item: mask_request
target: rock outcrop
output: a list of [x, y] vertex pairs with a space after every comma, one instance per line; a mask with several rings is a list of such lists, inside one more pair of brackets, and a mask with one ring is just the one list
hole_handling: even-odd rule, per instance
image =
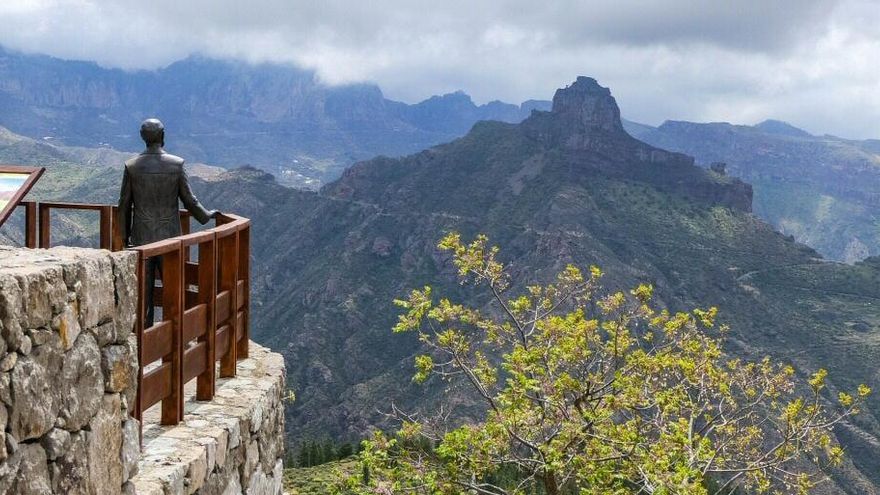
[[546, 149], [563, 150], [569, 154], [569, 159], [587, 169], [599, 169], [603, 174], [646, 182], [660, 189], [691, 198], [704, 203], [716, 204], [751, 212], [752, 187], [739, 180], [708, 173], [695, 165], [691, 156], [654, 147], [631, 136], [624, 130], [618, 106], [609, 89], [601, 86], [592, 78], [581, 76], [572, 84], [555, 92], [551, 112], [536, 111], [520, 125], [528, 137], [539, 141]]

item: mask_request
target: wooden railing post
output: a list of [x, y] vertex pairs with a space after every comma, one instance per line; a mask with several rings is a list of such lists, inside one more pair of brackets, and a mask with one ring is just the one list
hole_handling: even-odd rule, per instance
[[218, 314], [220, 309], [219, 302], [221, 298], [225, 301], [222, 307], [224, 313], [217, 316], [217, 324], [222, 330], [225, 326], [225, 332], [219, 332], [227, 349], [225, 353], [220, 356], [220, 377], [231, 377], [236, 375], [237, 347], [236, 314], [237, 310], [235, 298], [237, 286], [237, 266], [238, 256], [237, 252], [238, 242], [237, 232], [233, 228], [219, 231], [217, 235], [218, 263]]
[[186, 235], [191, 233], [191, 214], [185, 210], [180, 210], [180, 219], [181, 231], [182, 235]]
[[246, 359], [249, 355], [249, 291], [250, 273], [249, 269], [250, 247], [250, 229], [249, 224], [244, 224], [244, 226], [238, 233], [238, 274], [237, 278], [242, 287], [241, 291], [237, 293], [237, 303], [238, 313], [236, 319], [238, 340], [237, 345], [237, 359]]
[[37, 204], [33, 201], [23, 201], [20, 203], [25, 209], [25, 247], [33, 249], [33, 248], [37, 248]]
[[[138, 386], [139, 398], [137, 404], [140, 414], [157, 402], [161, 402], [161, 424], [177, 424], [183, 416], [182, 368], [182, 335], [184, 284], [181, 241], [177, 238], [137, 247], [139, 254], [139, 306], [138, 310], [139, 366], [140, 377]], [[150, 290], [154, 295], [153, 305], [160, 301], [162, 310], [162, 320], [145, 329], [146, 297]], [[162, 288], [149, 287], [147, 283], [150, 278], [148, 271], [153, 269], [149, 259], [162, 258]], [[144, 373], [145, 368], [160, 359], [161, 363]]]
[[216, 236], [212, 235], [212, 240], [208, 243], [199, 244], [199, 303], [207, 305], [206, 330], [203, 340], [207, 346], [207, 362], [206, 371], [197, 379], [197, 391], [196, 396], [197, 400], [212, 400], [215, 390], [216, 378], [215, 374], [216, 370], [216, 319], [215, 306], [216, 282]]
[[[191, 233], [191, 214], [186, 210], [180, 210], [179, 215], [181, 230], [181, 235], [186, 235]], [[186, 249], [184, 253], [184, 262], [188, 262], [191, 260], [190, 251], [189, 249]]]
[[50, 208], [48, 204], [41, 203], [39, 206], [39, 248], [50, 248]]
[[102, 205], [100, 208], [100, 228], [99, 232], [100, 238], [100, 248], [108, 250], [113, 250], [113, 207], [109, 205]]
[[124, 241], [122, 235], [122, 227], [118, 220], [118, 207], [114, 206], [111, 206], [111, 235], [112, 239], [111, 246], [111, 251], [119, 251], [125, 249]]
[[172, 384], [171, 396], [162, 402], [162, 424], [178, 424], [183, 416], [183, 401], [182, 360], [183, 356], [182, 329], [183, 298], [184, 285], [182, 249], [178, 243], [178, 249], [162, 256], [162, 307], [163, 319], [171, 322], [172, 340], [172, 352], [170, 357], [166, 356], [162, 362], [171, 362]]

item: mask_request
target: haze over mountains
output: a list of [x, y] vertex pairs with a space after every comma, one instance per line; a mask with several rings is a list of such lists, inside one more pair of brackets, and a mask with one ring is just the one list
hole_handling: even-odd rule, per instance
[[[111, 149], [135, 151], [141, 148], [135, 130], [143, 116], [160, 115], [169, 127], [169, 147], [192, 163], [202, 162], [229, 167], [252, 165], [272, 173], [284, 185], [314, 189], [337, 178], [349, 164], [378, 155], [399, 156], [459, 137], [480, 120], [519, 122], [533, 110], [548, 110], [548, 101], [530, 100], [518, 106], [495, 101], [478, 107], [462, 92], [433, 97], [414, 105], [388, 100], [376, 85], [327, 86], [316, 81], [314, 73], [289, 66], [223, 61], [194, 56], [157, 71], [126, 71], [102, 68], [91, 62], [66, 61], [45, 56], [16, 54], [0, 49], [0, 126], [35, 139], [0, 151], [6, 158], [26, 161], [37, 145], [57, 143], [41, 151], [75, 156], [70, 162], [116, 165], [122, 156]], [[782, 232], [817, 249], [825, 257], [852, 263], [880, 252], [880, 140], [855, 141], [829, 136], [814, 136], [782, 122], [770, 121], [754, 126], [670, 121], [656, 127], [623, 121], [628, 133], [655, 146], [692, 155], [701, 167], [724, 161], [729, 174], [743, 179], [754, 187], [754, 212]]]
[[91, 62], [66, 61], [46, 56], [13, 53], [0, 48], [0, 124], [19, 134], [37, 138], [46, 137], [69, 146], [110, 146], [120, 150], [139, 151], [138, 125], [146, 116], [161, 116], [169, 130], [169, 146], [190, 160], [225, 166], [254, 165], [276, 174], [284, 183], [314, 188], [324, 181], [338, 177], [345, 165], [380, 154], [397, 155], [416, 151], [462, 135], [478, 120], [520, 121], [534, 108], [547, 108], [548, 102], [528, 101], [518, 106], [495, 101], [477, 107], [466, 94], [459, 92], [430, 98], [413, 106], [385, 98], [378, 87], [369, 83], [333, 87], [320, 83], [313, 72], [288, 66], [266, 64], [258, 65], [193, 56], [156, 71], [126, 71], [102, 68]]

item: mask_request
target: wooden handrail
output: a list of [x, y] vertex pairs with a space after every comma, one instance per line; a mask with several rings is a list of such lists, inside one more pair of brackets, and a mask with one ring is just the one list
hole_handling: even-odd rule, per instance
[[42, 202], [38, 204], [39, 214], [39, 247], [44, 248], [50, 247], [51, 223], [50, 210], [55, 209], [62, 210], [99, 211], [100, 215], [100, 248], [111, 250], [114, 248], [113, 236], [114, 231], [112, 226], [114, 214], [114, 208], [112, 205], [58, 202]]
[[[236, 361], [248, 357], [249, 328], [250, 220], [233, 214], [219, 214], [215, 220], [215, 226], [190, 234], [190, 213], [180, 210], [182, 235], [130, 249], [138, 253], [137, 271], [138, 289], [135, 329], [138, 345], [138, 391], [132, 415], [142, 421], [144, 411], [161, 402], [161, 424], [176, 424], [183, 418], [183, 388], [191, 380], [196, 378], [196, 400], [212, 400], [216, 386], [216, 362], [220, 363], [220, 377], [236, 376]], [[116, 207], [112, 205], [51, 202], [21, 202], [26, 214], [25, 246], [48, 248], [51, 243], [51, 210], [98, 211], [100, 215], [100, 248], [118, 251], [124, 248], [119, 226], [116, 221]], [[148, 262], [156, 257], [162, 260], [161, 287], [146, 287]], [[146, 291], [153, 291], [153, 305], [161, 308], [161, 320], [145, 329]], [[198, 260], [192, 261], [190, 251], [195, 246], [198, 250]]]

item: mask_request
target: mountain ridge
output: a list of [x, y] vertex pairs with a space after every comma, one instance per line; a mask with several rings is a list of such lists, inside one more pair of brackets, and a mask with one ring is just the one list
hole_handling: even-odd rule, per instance
[[530, 100], [519, 106], [495, 101], [479, 106], [463, 93], [442, 94], [411, 105], [385, 98], [378, 86], [367, 83], [331, 86], [320, 83], [314, 72], [290, 66], [264, 63], [256, 64], [192, 56], [154, 71], [107, 69], [90, 62], [67, 61], [43, 55], [26, 55], [0, 49], [0, 124], [19, 134], [35, 138], [50, 136], [66, 145], [91, 147], [108, 145], [121, 150], [139, 150], [141, 146], [136, 130], [143, 117], [160, 116], [169, 130], [168, 142], [176, 151], [192, 160], [224, 166], [254, 165], [266, 169], [293, 185], [312, 187], [338, 175], [342, 168], [355, 161], [381, 154], [394, 155], [412, 152], [463, 135], [476, 121], [490, 119], [518, 121], [546, 103]]
[[640, 139], [659, 147], [692, 155], [702, 167], [710, 167], [712, 163], [724, 162], [728, 173], [753, 185], [755, 193], [755, 212], [782, 232], [814, 247], [829, 258], [852, 263], [866, 257], [880, 254], [880, 194], [880, 148], [872, 141], [855, 141], [829, 136], [815, 136], [788, 124], [772, 121], [750, 126], [721, 123], [695, 123], [683, 121], [668, 121], [657, 127], [625, 122], [628, 131]]

